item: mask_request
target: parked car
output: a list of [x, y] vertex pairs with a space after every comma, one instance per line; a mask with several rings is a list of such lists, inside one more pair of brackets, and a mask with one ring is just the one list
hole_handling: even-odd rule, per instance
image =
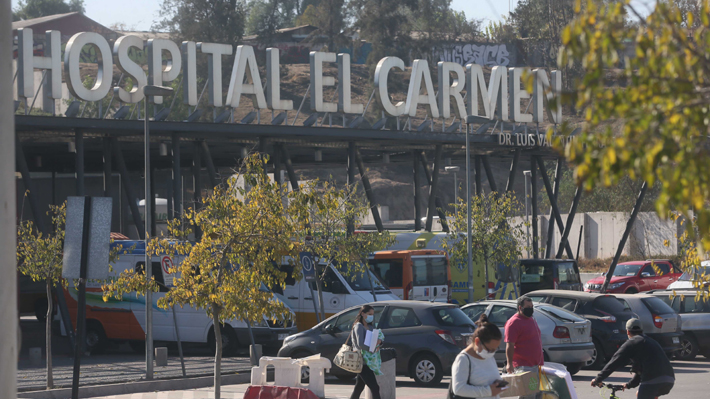
[[634, 313], [626, 309], [613, 295], [556, 290], [541, 290], [525, 294], [535, 302], [551, 304], [573, 312], [591, 321], [592, 329], [592, 341], [595, 347], [591, 358], [583, 368], [600, 369], [605, 363], [627, 339], [625, 325], [628, 319], [635, 317]]
[[[668, 260], [648, 260], [646, 261], [635, 261], [619, 263], [616, 267], [606, 291], [608, 293], [625, 293], [630, 294], [659, 289], [665, 289], [671, 284], [679, 279], [682, 274], [682, 272]], [[587, 292], [599, 292], [605, 280], [605, 274], [590, 280], [585, 284], [584, 289]], [[657, 273], [653, 266], [654, 263], [661, 273]]]
[[[541, 331], [543, 349], [545, 360], [564, 364], [572, 375], [576, 374], [592, 357], [594, 350], [591, 334], [591, 322], [567, 310], [545, 303], [538, 303], [534, 305], [535, 311], [533, 316]], [[497, 325], [504, 334], [504, 325], [517, 311], [517, 301], [498, 300], [496, 301], [484, 301], [464, 306], [462, 309], [473, 321], [477, 321], [481, 314], [485, 313], [489, 317], [489, 321]], [[498, 364], [502, 365], [506, 362], [505, 353], [506, 343], [502, 341], [495, 357]]]
[[644, 334], [654, 339], [661, 345], [666, 353], [671, 355], [681, 349], [680, 338], [682, 336], [681, 325], [681, 318], [674, 310], [663, 301], [655, 296], [647, 294], [616, 294], [617, 299], [624, 305], [626, 309], [636, 314], [641, 322]]
[[[696, 288], [693, 284], [692, 280], [695, 277], [693, 272], [684, 272], [678, 279], [667, 287], [668, 290], [678, 290], [682, 289], [689, 290], [695, 290]], [[710, 275], [710, 261], [702, 261], [697, 273], [707, 278], [708, 275]], [[706, 289], [710, 285], [708, 281], [706, 281], [702, 284]]]
[[681, 349], [675, 353], [676, 358], [684, 360], [693, 360], [699, 353], [710, 359], [710, 302], [700, 298], [696, 300], [697, 291], [693, 290], [672, 291], [656, 291], [651, 294], [663, 301], [679, 314], [682, 322], [681, 329], [683, 333], [680, 339]]
[[537, 290], [548, 289], [554, 289], [578, 291], [582, 291], [582, 286], [577, 262], [573, 259], [522, 259], [520, 262], [520, 292], [523, 294]]
[[[424, 386], [436, 386], [444, 375], [450, 375], [451, 367], [456, 356], [467, 344], [467, 337], [471, 335], [476, 325], [455, 305], [432, 302], [400, 300], [368, 303], [375, 308], [374, 322], [377, 328], [382, 329], [385, 336], [384, 348], [394, 348], [397, 354], [396, 363], [397, 374], [410, 376], [417, 384]], [[277, 356], [299, 358], [317, 354], [332, 360], [349, 335], [355, 318], [360, 307], [352, 307], [329, 318], [310, 329], [286, 338]], [[329, 372], [340, 378], [352, 378], [354, 375], [334, 366]]]

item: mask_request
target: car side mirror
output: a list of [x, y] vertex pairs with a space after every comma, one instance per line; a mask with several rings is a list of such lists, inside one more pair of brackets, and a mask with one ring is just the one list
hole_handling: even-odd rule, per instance
[[327, 334], [331, 334], [331, 335], [335, 333], [335, 328], [334, 324], [329, 324], [324, 327], [323, 332]]
[[650, 273], [648, 272], [642, 272], [641, 275], [641, 277], [646, 278], [651, 277]]

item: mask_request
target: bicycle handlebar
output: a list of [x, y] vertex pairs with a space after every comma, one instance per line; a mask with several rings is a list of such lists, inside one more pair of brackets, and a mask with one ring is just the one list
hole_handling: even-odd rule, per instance
[[613, 391], [625, 390], [624, 389], [626, 388], [622, 385], [607, 384], [603, 384], [601, 385]]

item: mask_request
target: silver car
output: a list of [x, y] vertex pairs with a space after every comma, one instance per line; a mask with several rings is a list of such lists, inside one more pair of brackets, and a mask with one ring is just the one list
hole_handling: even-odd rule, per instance
[[[591, 334], [591, 322], [567, 310], [545, 303], [534, 304], [535, 311], [533, 316], [541, 331], [544, 356], [546, 361], [565, 364], [570, 374], [575, 374], [592, 358], [594, 350]], [[477, 321], [481, 314], [485, 312], [491, 322], [497, 325], [503, 334], [506, 322], [517, 312], [517, 305], [515, 301], [498, 300], [499, 301], [482, 301], [464, 306], [462, 309], [472, 320]], [[504, 339], [496, 354], [496, 360], [499, 365], [506, 363]]]
[[682, 335], [680, 339], [681, 349], [675, 354], [677, 359], [686, 360], [692, 360], [699, 354], [703, 354], [706, 358], [710, 358], [710, 302], [700, 298], [696, 300], [697, 290], [681, 290], [669, 291], [656, 291], [651, 294], [662, 300], [678, 313], [682, 322]]
[[642, 293], [637, 294], [613, 294], [627, 309], [634, 313], [641, 322], [644, 334], [656, 340], [663, 348], [666, 353], [670, 355], [681, 349], [680, 340], [682, 333], [681, 328], [682, 324], [680, 316], [669, 306], [661, 299], [653, 295]]

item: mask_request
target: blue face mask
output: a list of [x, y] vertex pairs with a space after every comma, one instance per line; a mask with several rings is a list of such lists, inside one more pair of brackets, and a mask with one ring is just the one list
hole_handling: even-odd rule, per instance
[[372, 323], [374, 319], [374, 315], [367, 315], [365, 319], [368, 324]]

